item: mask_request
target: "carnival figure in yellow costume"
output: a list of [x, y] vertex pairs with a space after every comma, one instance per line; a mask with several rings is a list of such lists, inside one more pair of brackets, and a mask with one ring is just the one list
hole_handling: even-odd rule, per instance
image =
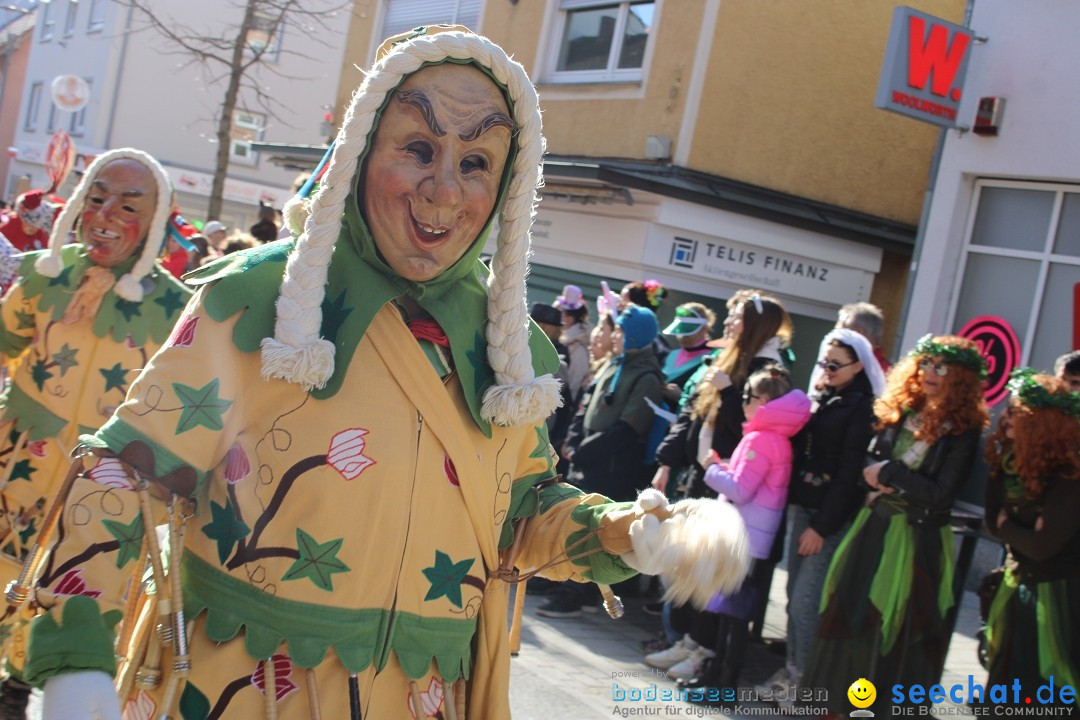
[[[126, 401], [98, 433], [83, 438], [88, 471], [69, 473], [70, 490], [55, 523], [58, 546], [42, 568], [28, 567], [8, 597], [52, 608], [33, 627], [26, 677], [45, 688], [45, 718], [117, 717], [117, 688], [128, 720], [147, 718], [508, 718], [509, 643], [506, 625], [509, 583], [535, 570], [549, 578], [614, 583], [640, 571], [672, 570], [676, 592], [705, 601], [716, 588], [736, 585], [745, 571], [745, 534], [735, 513], [717, 503], [669, 508], [661, 496], [618, 504], [558, 482], [544, 420], [559, 403], [556, 356], [544, 335], [529, 323], [525, 302], [526, 257], [543, 150], [537, 96], [524, 70], [489, 41], [463, 30], [420, 31], [389, 43], [352, 102], [316, 194], [287, 209], [297, 237], [228, 257], [188, 278], [199, 289], [170, 339], [131, 387]], [[84, 570], [84, 597], [60, 597], [54, 582], [70, 570]], [[122, 469], [127, 488], [102, 487], [94, 472], [103, 466]], [[490, 269], [478, 258], [497, 215], [499, 241]], [[710, 525], [689, 554], [679, 554], [697, 519]], [[34, 574], [46, 579], [35, 593], [27, 588]], [[145, 532], [164, 521], [169, 533]]]

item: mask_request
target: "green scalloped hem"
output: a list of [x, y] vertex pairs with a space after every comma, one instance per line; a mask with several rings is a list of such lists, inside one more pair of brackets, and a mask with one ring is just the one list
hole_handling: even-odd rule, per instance
[[[133, 442], [141, 442], [153, 450], [155, 463], [153, 476], [160, 479], [179, 469], [186, 467], [191, 468], [196, 474], [201, 487], [210, 471], [198, 468], [171, 452], [114, 414], [102, 427], [92, 434], [80, 435], [79, 443], [95, 449], [108, 449], [117, 455]], [[149, 468], [141, 468], [145, 472], [150, 472]]]
[[13, 383], [0, 400], [3, 410], [0, 416], [0, 421], [6, 422], [14, 420], [16, 432], [29, 431], [28, 440], [32, 442], [58, 436], [67, 425], [67, 420], [53, 413], [21, 389], [18, 385]]
[[471, 644], [476, 628], [476, 619], [462, 620], [422, 617], [414, 614], [375, 608], [349, 610], [276, 598], [226, 574], [201, 558], [189, 553], [183, 557], [184, 601], [190, 620], [206, 610], [206, 634], [214, 642], [225, 642], [235, 638], [243, 628], [246, 652], [254, 659], [267, 659], [285, 642], [292, 662], [303, 668], [313, 668], [323, 660], [331, 647], [349, 672], [359, 673], [374, 663], [379, 671], [385, 668], [392, 650], [404, 671], [412, 680], [424, 677], [434, 660], [443, 679], [451, 682], [461, 677], [468, 678], [471, 664]]

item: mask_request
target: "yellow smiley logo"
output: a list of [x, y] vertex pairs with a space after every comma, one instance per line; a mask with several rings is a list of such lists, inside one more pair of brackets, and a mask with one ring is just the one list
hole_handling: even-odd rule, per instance
[[871, 682], [864, 678], [860, 678], [849, 687], [847, 694], [851, 704], [857, 708], [863, 709], [868, 707], [873, 704], [876, 698], [876, 688]]

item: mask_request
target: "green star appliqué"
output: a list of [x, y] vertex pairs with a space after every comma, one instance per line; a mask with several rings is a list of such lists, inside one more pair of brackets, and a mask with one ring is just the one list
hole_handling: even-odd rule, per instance
[[180, 292], [174, 289], [170, 288], [165, 291], [162, 297], [155, 299], [154, 303], [162, 307], [165, 312], [166, 318], [170, 318], [186, 305], [186, 300]]
[[117, 388], [123, 389], [126, 383], [126, 375], [129, 370], [122, 368], [120, 363], [116, 363], [111, 369], [98, 369], [105, 379], [105, 392], [108, 392], [110, 389]]
[[122, 299], [118, 299], [115, 304], [115, 308], [124, 316], [125, 321], [130, 321], [133, 317], [137, 316], [141, 317], [141, 303], [138, 303]]
[[25, 458], [14, 463], [9, 480], [24, 479], [31, 482], [31, 475], [39, 469], [33, 466], [29, 458]]
[[201, 388], [197, 389], [178, 383], [173, 383], [172, 387], [183, 405], [183, 411], [177, 426], [176, 434], [178, 435], [201, 425], [211, 430], [218, 431], [223, 429], [222, 415], [231, 405], [233, 401], [223, 399], [218, 396], [219, 380], [216, 378]]
[[227, 498], [224, 507], [211, 500], [212, 521], [202, 528], [202, 532], [217, 543], [219, 563], [224, 564], [232, 552], [235, 545], [249, 534], [250, 528], [244, 523], [238, 519], [230, 501]]
[[35, 327], [34, 314], [22, 311], [16, 311], [17, 328], [18, 330], [31, 329]]
[[70, 287], [70, 275], [74, 268], [74, 265], [69, 265], [65, 267], [57, 277], [50, 279], [48, 285], [51, 287], [62, 285], [66, 287]]
[[110, 534], [118, 540], [119, 546], [116, 562], [116, 568], [122, 568], [130, 561], [138, 559], [142, 544], [144, 529], [142, 514], [137, 514], [131, 522], [126, 524], [118, 521], [110, 520], [102, 520], [103, 524]]
[[422, 569], [423, 573], [430, 583], [431, 587], [425, 597], [425, 601], [433, 600], [444, 596], [458, 608], [462, 607], [462, 599], [461, 586], [469, 570], [474, 563], [476, 559], [469, 559], [454, 563], [446, 553], [436, 550], [435, 557], [435, 564], [431, 567]]
[[332, 303], [325, 298], [322, 304], [322, 337], [331, 342], [335, 342], [341, 326], [354, 308], [344, 306], [347, 291], [343, 290]]
[[336, 556], [343, 543], [343, 538], [334, 539], [320, 544], [311, 536], [298, 527], [296, 533], [299, 557], [282, 577], [283, 582], [308, 578], [320, 589], [332, 591], [332, 574], [349, 571], [349, 567], [339, 560]]
[[60, 369], [61, 376], [64, 376], [69, 369], [78, 365], [78, 361], [76, 360], [77, 348], [70, 348], [66, 342], [62, 347], [60, 351], [52, 355], [52, 360]]
[[39, 391], [43, 391], [43, 385], [48, 379], [53, 377], [53, 373], [48, 370], [45, 361], [38, 360], [31, 368], [31, 375], [32, 379], [37, 386]]

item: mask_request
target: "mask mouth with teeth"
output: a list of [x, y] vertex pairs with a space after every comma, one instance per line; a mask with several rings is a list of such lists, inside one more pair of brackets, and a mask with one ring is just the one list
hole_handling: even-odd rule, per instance
[[101, 266], [112, 267], [122, 264], [132, 257], [145, 239], [157, 204], [157, 187], [151, 171], [143, 165], [131, 159], [117, 159], [104, 166], [92, 181], [81, 212], [80, 237], [91, 260]]

